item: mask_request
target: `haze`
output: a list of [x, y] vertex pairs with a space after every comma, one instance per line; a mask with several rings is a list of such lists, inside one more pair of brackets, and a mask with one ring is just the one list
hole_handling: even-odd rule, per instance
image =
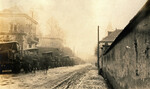
[[31, 14], [31, 10], [32, 11], [34, 15], [36, 20], [39, 22], [39, 30], [41, 31], [43, 35], [46, 35], [50, 33], [49, 29], [46, 28], [46, 23], [49, 18], [55, 18], [59, 24], [59, 25], [65, 34], [65, 45], [70, 47], [78, 56], [83, 58], [85, 59], [90, 56], [94, 55], [94, 51], [97, 43], [97, 27], [99, 24], [100, 28], [100, 39], [101, 39], [106, 36], [106, 30], [108, 23], [112, 23], [113, 29], [117, 28], [122, 29], [123, 29], [145, 3], [148, 0], [0, 0], [0, 10], [16, 5], [23, 9], [26, 13]]

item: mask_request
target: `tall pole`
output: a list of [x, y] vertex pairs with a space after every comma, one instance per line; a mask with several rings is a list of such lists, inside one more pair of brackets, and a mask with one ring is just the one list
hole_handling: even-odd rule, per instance
[[97, 46], [97, 61], [98, 71], [100, 66], [99, 65], [99, 25], [98, 27], [98, 33], [97, 37], [98, 35], [97, 41], [98, 39]]

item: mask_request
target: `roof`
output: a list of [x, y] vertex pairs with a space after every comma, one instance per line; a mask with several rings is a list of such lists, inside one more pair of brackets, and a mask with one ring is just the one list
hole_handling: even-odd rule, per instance
[[15, 43], [19, 43], [15, 41], [11, 41], [9, 42], [1, 42], [0, 44], [4, 44]]
[[14, 13], [12, 12], [18, 13], [22, 12], [19, 7], [15, 5], [16, 6], [11, 7], [7, 9], [4, 9], [3, 12], [5, 12]]
[[48, 39], [53, 40], [57, 40], [64, 41], [60, 38], [57, 38], [51, 37], [41, 37], [41, 39]]
[[132, 17], [134, 18], [132, 19], [131, 20], [129, 23], [124, 29], [117, 37], [111, 45], [104, 53], [103, 55], [107, 54], [112, 48], [124, 38], [138, 25], [141, 21], [150, 15], [150, 0], [148, 0], [146, 3], [136, 15], [137, 16]]
[[37, 48], [27, 48], [29, 49], [25, 49], [25, 51], [37, 50], [39, 49]]
[[45, 54], [54, 53], [52, 51], [47, 51], [49, 52], [44, 52], [41, 54]]
[[64, 58], [68, 57], [70, 56], [66, 55], [64, 56], [62, 57]]
[[18, 32], [0, 32], [0, 35], [26, 35], [26, 33], [20, 32], [22, 33]]
[[19, 7], [15, 6], [13, 7], [11, 7], [7, 9], [4, 9], [4, 10], [0, 12], [0, 16], [6, 17], [10, 17], [8, 16], [13, 17], [18, 17], [16, 16], [24, 17], [32, 21], [33, 23], [38, 24], [38, 22], [28, 15], [22, 12], [21, 11]]
[[111, 33], [100, 41], [101, 42], [113, 42], [120, 33], [122, 30], [119, 30], [117, 29]]

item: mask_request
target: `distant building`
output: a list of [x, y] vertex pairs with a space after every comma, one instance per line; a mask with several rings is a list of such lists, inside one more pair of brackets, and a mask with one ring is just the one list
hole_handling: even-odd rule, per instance
[[42, 47], [56, 48], [62, 48], [63, 46], [63, 40], [59, 38], [54, 38], [44, 37], [40, 37], [39, 46]]
[[107, 36], [100, 41], [99, 40], [100, 50], [100, 55], [106, 50], [108, 49], [106, 48], [110, 48], [109, 47], [116, 38], [120, 33], [122, 30], [118, 29], [114, 30], [116, 31], [108, 31], [108, 36]]
[[100, 59], [99, 64], [100, 64], [99, 66], [101, 69], [103, 64], [101, 63], [103, 63], [102, 60], [103, 62], [102, 57], [103, 53], [107, 50], [116, 38], [120, 33], [122, 30], [118, 29], [114, 30], [116, 31], [108, 31], [108, 36], [105, 37], [100, 41], [99, 42], [100, 47], [99, 52]]
[[0, 42], [16, 41], [20, 43], [23, 50], [24, 49], [31, 48], [36, 46], [38, 43], [38, 38], [36, 36], [36, 27], [38, 23], [38, 22], [28, 15], [24, 13], [16, 6], [12, 7], [8, 9], [4, 9], [4, 10], [0, 12]]

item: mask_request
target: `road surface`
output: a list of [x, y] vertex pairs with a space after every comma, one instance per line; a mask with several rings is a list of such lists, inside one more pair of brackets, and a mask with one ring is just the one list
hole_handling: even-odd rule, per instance
[[105, 81], [101, 76], [97, 74], [97, 68], [90, 64], [85, 64], [81, 65], [78, 65], [70, 67], [63, 67], [51, 69], [48, 70], [46, 74], [45, 71], [39, 71], [35, 73], [30, 73], [26, 74], [22, 73], [18, 74], [1, 74], [0, 77], [0, 89], [109, 89], [106, 82]]

